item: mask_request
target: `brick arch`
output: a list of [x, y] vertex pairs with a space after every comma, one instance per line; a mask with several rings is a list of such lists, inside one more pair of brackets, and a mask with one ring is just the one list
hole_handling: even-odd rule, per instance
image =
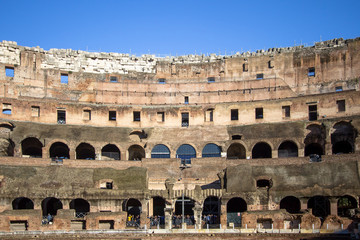
[[54, 139], [49, 142], [47, 143], [46, 144], [43, 148], [43, 152], [44, 150], [46, 154], [44, 155], [43, 153], [43, 157], [45, 157], [45, 156], [49, 158], [50, 158], [50, 149], [53, 144], [57, 142], [63, 143], [64, 144], [68, 146], [69, 150], [70, 153], [72, 150], [70, 146], [70, 143], [65, 140], [61, 139]]
[[192, 143], [184, 142], [186, 143], [179, 143], [174, 146], [175, 152], [174, 150], [175, 156], [178, 149], [181, 145], [188, 145], [192, 146], [195, 150], [196, 152], [196, 156], [198, 156], [199, 150], [197, 146]]

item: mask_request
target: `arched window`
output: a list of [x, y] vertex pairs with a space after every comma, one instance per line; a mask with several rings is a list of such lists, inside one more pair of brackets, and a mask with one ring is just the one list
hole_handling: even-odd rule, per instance
[[252, 157], [253, 159], [260, 158], [272, 158], [272, 151], [270, 145], [264, 142], [259, 142], [261, 143], [257, 143], [253, 148], [252, 153]]
[[126, 210], [128, 215], [131, 215], [135, 217], [140, 215], [142, 207], [141, 202], [139, 200], [132, 198], [130, 198], [126, 203]]
[[246, 152], [245, 148], [242, 144], [238, 143], [234, 143], [230, 145], [227, 151], [227, 159], [245, 159], [246, 157]]
[[178, 148], [176, 154], [178, 159], [179, 158], [180, 158], [182, 163], [185, 164], [191, 164], [191, 158], [196, 158], [196, 151], [191, 145], [187, 144], [183, 144]]
[[[358, 205], [356, 200], [355, 198], [351, 196], [346, 195], [339, 198], [338, 201], [337, 208], [338, 206], [338, 215], [342, 217], [350, 217], [354, 215], [355, 215], [355, 209], [356, 209]], [[351, 211], [351, 210], [354, 210], [352, 214]]]
[[80, 143], [76, 149], [76, 159], [81, 159], [94, 160], [95, 158], [95, 151], [94, 147], [87, 143]]
[[52, 197], [48, 197], [43, 200], [41, 205], [42, 207], [43, 216], [47, 216], [49, 214], [53, 216], [57, 214], [58, 209], [62, 209], [63, 208], [63, 204], [62, 203], [59, 199]]
[[206, 221], [209, 224], [216, 224], [220, 223], [220, 203], [218, 198], [216, 197], [211, 196], [211, 197], [206, 198], [204, 202], [202, 214], [204, 216], [209, 216]]
[[241, 213], [247, 211], [247, 204], [245, 200], [239, 197], [235, 197], [230, 199], [227, 204], [227, 224], [232, 223], [234, 223], [235, 227], [240, 227], [241, 225]]
[[298, 148], [296, 144], [294, 142], [290, 141], [283, 141], [285, 142], [281, 143], [278, 149], [278, 156], [279, 158], [294, 157], [298, 157]]
[[42, 149], [43, 145], [42, 144], [37, 138], [31, 137], [23, 140], [21, 144], [22, 152], [22, 156], [26, 156], [40, 158], [42, 157]]
[[151, 152], [151, 158], [170, 158], [170, 151], [168, 147], [162, 144], [159, 144], [155, 146], [154, 147]]
[[280, 209], [286, 209], [286, 211], [292, 214], [299, 213], [301, 208], [300, 200], [297, 198], [293, 196], [288, 196], [284, 198], [280, 201]]
[[119, 148], [116, 145], [112, 144], [107, 144], [107, 145], [103, 147], [101, 151], [102, 159], [105, 160], [119, 160], [121, 159], [120, 155], [121, 156]]
[[305, 156], [308, 156], [312, 154], [323, 155], [324, 153], [324, 148], [326, 135], [325, 132], [325, 127], [322, 125], [312, 124], [308, 126], [307, 126], [306, 130], [311, 132], [309, 132], [304, 140], [305, 148]]
[[77, 198], [77, 199], [72, 200], [69, 205], [70, 209], [75, 209], [76, 215], [76, 217], [84, 217], [89, 211], [90, 213], [90, 206], [89, 202], [81, 198]]
[[205, 146], [202, 151], [202, 156], [203, 158], [208, 157], [221, 157], [221, 149], [218, 145], [211, 143], [210, 143], [206, 145]]
[[312, 209], [312, 214], [318, 217], [322, 217], [323, 219], [330, 214], [330, 202], [327, 197], [321, 196], [314, 196], [308, 200], [308, 208]]
[[34, 205], [33, 201], [28, 198], [24, 197], [21, 197], [14, 199], [12, 203], [13, 210], [22, 209], [34, 209]]
[[67, 145], [61, 142], [56, 142], [52, 144], [50, 148], [50, 156], [51, 158], [55, 158], [55, 157], [68, 159], [69, 157], [69, 149]]
[[130, 146], [128, 150], [129, 154], [129, 160], [138, 161], [139, 161], [144, 158], [145, 158], [145, 151], [141, 146], [137, 145], [134, 145]]
[[333, 154], [346, 153], [350, 153], [354, 152], [354, 143], [357, 133], [351, 123], [342, 121], [337, 123], [336, 123], [333, 128], [334, 131], [331, 135], [332, 151]]

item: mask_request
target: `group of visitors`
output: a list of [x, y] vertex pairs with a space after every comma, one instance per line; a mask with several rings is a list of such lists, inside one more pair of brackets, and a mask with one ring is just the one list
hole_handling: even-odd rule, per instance
[[[182, 215], [177, 215], [173, 214], [172, 221], [173, 227], [175, 228], [179, 228], [181, 226], [182, 220]], [[184, 216], [184, 222], [188, 225], [194, 225], [195, 221], [194, 217], [193, 215], [189, 216], [191, 215], [188, 215]]]
[[214, 224], [218, 224], [218, 216], [213, 214], [209, 214], [207, 215], [203, 215], [202, 220], [203, 218], [203, 223], [206, 224], [210, 224], [208, 225]]
[[151, 216], [149, 217], [150, 221], [150, 227], [154, 226], [163, 225], [165, 224], [165, 218], [164, 216], [154, 215], [156, 216]]
[[133, 215], [129, 214], [127, 218], [126, 226], [129, 227], [136, 227], [136, 228], [140, 227], [140, 215]]

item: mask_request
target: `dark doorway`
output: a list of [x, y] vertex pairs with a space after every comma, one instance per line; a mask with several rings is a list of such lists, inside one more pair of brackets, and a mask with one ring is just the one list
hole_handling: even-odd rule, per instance
[[308, 200], [308, 208], [311, 208], [312, 210], [312, 214], [318, 217], [320, 217], [322, 218], [322, 222], [330, 213], [330, 204], [329, 199], [323, 196], [314, 196]]
[[68, 159], [69, 157], [69, 149], [67, 145], [61, 142], [56, 142], [52, 144], [50, 148], [50, 156], [51, 158], [55, 158], [55, 157]]
[[333, 154], [348, 153], [353, 153], [354, 151], [354, 145], [355, 139], [357, 136], [357, 130], [353, 127], [351, 123], [342, 121], [343, 122], [336, 123], [333, 128], [333, 133], [331, 134], [332, 152]]
[[166, 200], [161, 197], [154, 197], [153, 200], [153, 216], [164, 216], [165, 201]]
[[144, 157], [145, 159], [145, 151], [141, 146], [137, 145], [134, 145], [130, 146], [128, 150], [129, 154], [129, 160], [137, 161], [141, 161]]
[[207, 220], [208, 224], [219, 224], [220, 222], [220, 203], [218, 198], [216, 197], [211, 196], [211, 197], [206, 198], [204, 202], [202, 214], [203, 218], [205, 217], [209, 218]]
[[41, 205], [42, 207], [43, 216], [47, 216], [49, 214], [53, 216], [55, 216], [57, 213], [58, 209], [62, 209], [63, 207], [62, 203], [59, 199], [52, 197], [48, 197], [43, 200]]
[[323, 155], [323, 148], [320, 144], [316, 143], [312, 143], [308, 145], [306, 145], [305, 150], [305, 156], [308, 156], [312, 154], [315, 154], [320, 156]]
[[22, 209], [34, 209], [34, 203], [28, 198], [24, 197], [20, 197], [15, 199], [14, 199], [12, 203], [13, 210]]
[[245, 159], [246, 157], [246, 152], [245, 148], [242, 144], [238, 143], [234, 143], [230, 145], [227, 151], [227, 159]]
[[81, 198], [77, 198], [77, 199], [72, 200], [69, 205], [70, 209], [75, 209], [76, 215], [76, 217], [84, 217], [89, 211], [90, 213], [90, 206], [89, 202]]
[[227, 224], [232, 223], [234, 223], [234, 226], [237, 227], [241, 227], [241, 215], [242, 213], [247, 211], [247, 204], [245, 200], [239, 197], [235, 197], [230, 199], [227, 204]]
[[301, 204], [299, 199], [293, 196], [288, 196], [284, 198], [280, 201], [280, 209], [284, 209], [288, 212], [292, 214], [299, 213], [301, 208]]
[[21, 144], [22, 152], [23, 157], [25, 155], [30, 157], [41, 158], [42, 156], [42, 149], [43, 145], [42, 144], [37, 138], [31, 137], [23, 140]]
[[[184, 197], [184, 214], [187, 215], [194, 216], [193, 209], [195, 205], [195, 201], [187, 197]], [[175, 205], [175, 215], [182, 215], [182, 199], [181, 197], [177, 199]]]
[[103, 147], [101, 151], [102, 159], [103, 160], [119, 160], [121, 159], [120, 155], [121, 156], [119, 148], [116, 145], [112, 144], [107, 144], [107, 145]]
[[[358, 204], [355, 198], [351, 196], [346, 195], [339, 198], [338, 203], [337, 205], [338, 209], [337, 211], [339, 216], [344, 217], [353, 217], [355, 214], [355, 210], [358, 206]], [[352, 214], [351, 211], [351, 210], [354, 210]]]
[[294, 142], [290, 141], [286, 141], [282, 143], [281, 143], [278, 150], [278, 157], [281, 158], [294, 157], [298, 157], [298, 148], [296, 144]]
[[259, 142], [261, 143], [257, 143], [253, 148], [252, 153], [252, 157], [253, 159], [260, 158], [272, 158], [272, 151], [270, 145], [264, 142]]
[[87, 143], [80, 143], [76, 149], [76, 159], [81, 159], [94, 160], [95, 158], [95, 151], [94, 147]]

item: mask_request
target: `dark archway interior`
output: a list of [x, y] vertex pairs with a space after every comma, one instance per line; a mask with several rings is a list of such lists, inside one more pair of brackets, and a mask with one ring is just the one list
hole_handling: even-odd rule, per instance
[[337, 207], [338, 207], [337, 211], [339, 216], [344, 217], [351, 217], [352, 214], [351, 214], [349, 210], [352, 209], [356, 209], [358, 204], [357, 203], [356, 199], [350, 196], [344, 196], [339, 198]]
[[280, 209], [284, 209], [288, 212], [292, 214], [299, 213], [301, 208], [301, 204], [299, 199], [295, 197], [291, 196], [288, 196], [284, 198], [280, 201]]
[[28, 155], [31, 157], [41, 158], [42, 156], [42, 148], [43, 146], [41, 142], [36, 138], [30, 137], [32, 138], [28, 138], [22, 141], [21, 145], [22, 149], [22, 155]]
[[272, 156], [272, 152], [271, 148], [268, 143], [263, 142], [259, 142], [261, 143], [257, 143], [253, 148], [252, 153], [252, 158], [256, 159], [257, 158], [271, 158]]
[[42, 208], [43, 216], [47, 216], [49, 214], [53, 216], [57, 214], [57, 210], [63, 208], [63, 204], [62, 203], [59, 199], [51, 197], [47, 198], [42, 201]]
[[145, 151], [141, 146], [137, 145], [134, 145], [130, 147], [128, 151], [129, 151], [129, 160], [132, 160], [139, 161], [144, 158], [145, 158]]
[[331, 135], [332, 151], [333, 154], [344, 153], [350, 153], [354, 152], [354, 143], [355, 139], [357, 136], [357, 130], [353, 127], [351, 123], [342, 121], [343, 122], [336, 123], [333, 128], [334, 130], [332, 134]]
[[320, 156], [323, 155], [323, 148], [320, 144], [316, 143], [312, 143], [308, 145], [306, 145], [305, 150], [305, 156], [308, 156], [312, 154], [316, 154]]
[[230, 145], [227, 151], [227, 158], [230, 159], [245, 159], [246, 157], [246, 152], [245, 148], [242, 144], [238, 143], [234, 143]]
[[77, 198], [79, 199], [75, 199], [70, 202], [70, 209], [75, 209], [76, 213], [85, 213], [90, 212], [90, 206], [89, 202], [83, 199]]
[[298, 149], [297, 145], [293, 142], [289, 141], [284, 141], [279, 147], [278, 152], [278, 156], [279, 158], [294, 157], [298, 157]]
[[24, 209], [34, 209], [34, 203], [29, 198], [21, 197], [19, 198], [17, 198], [13, 200], [12, 204], [13, 210]]
[[230, 199], [227, 204], [227, 212], [230, 213], [244, 212], [247, 211], [247, 204], [244, 199], [243, 199], [239, 197], [235, 197], [235, 198]]
[[[184, 197], [184, 214], [186, 215], [190, 215], [190, 216], [194, 215], [193, 210], [193, 209], [195, 205], [195, 201], [187, 197]], [[178, 198], [176, 201], [175, 206], [175, 215], [182, 215], [182, 198]]]
[[336, 142], [332, 147], [332, 153], [335, 154], [344, 154], [351, 153], [353, 152], [353, 148], [351, 144], [347, 141], [338, 141], [340, 142]]
[[50, 157], [53, 158], [57, 157], [62, 158], [69, 158], [69, 149], [67, 145], [61, 142], [57, 142], [53, 144], [52, 144], [50, 148]]
[[153, 215], [156, 216], [162, 216], [166, 215], [164, 213], [165, 203], [165, 199], [164, 199], [160, 197], [154, 197], [153, 200]]
[[330, 213], [330, 203], [328, 199], [326, 197], [322, 196], [314, 196], [308, 200], [308, 208], [311, 208], [312, 210], [312, 214], [318, 217], [321, 217], [323, 221]]
[[81, 143], [76, 149], [76, 159], [83, 159], [94, 160], [95, 158], [95, 151], [94, 147], [87, 143]]
[[136, 216], [140, 215], [141, 211], [141, 206], [142, 206], [139, 200], [131, 198], [131, 199], [128, 200], [126, 204], [126, 210], [129, 216], [130, 215]]
[[119, 160], [121, 159], [120, 155], [121, 156], [119, 148], [115, 145], [111, 144], [107, 144], [109, 145], [104, 146], [101, 151], [101, 155], [105, 157], [111, 158], [115, 160]]

